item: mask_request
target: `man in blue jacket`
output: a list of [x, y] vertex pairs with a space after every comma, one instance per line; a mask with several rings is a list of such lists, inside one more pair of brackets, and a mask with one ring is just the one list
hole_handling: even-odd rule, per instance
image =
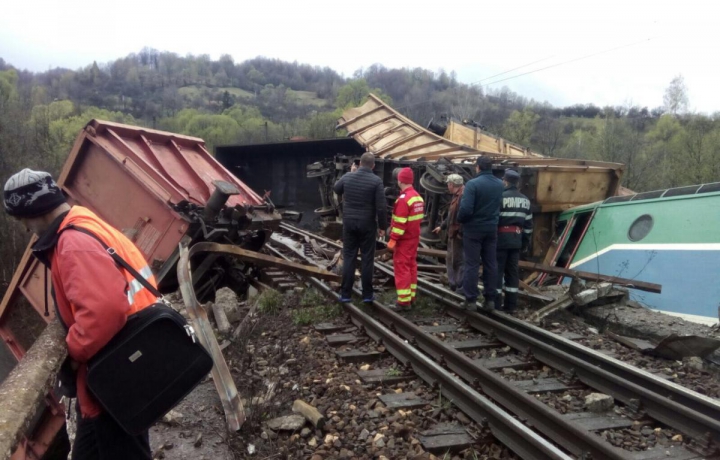
[[464, 265], [463, 291], [465, 298], [465, 307], [471, 310], [475, 310], [478, 296], [478, 278], [481, 256], [483, 265], [484, 309], [492, 311], [495, 307], [495, 301], [497, 290], [497, 258], [496, 254], [498, 225], [503, 192], [503, 182], [492, 174], [492, 160], [487, 157], [478, 157], [476, 169], [479, 173], [477, 177], [467, 182], [461, 201], [457, 221], [463, 225]]

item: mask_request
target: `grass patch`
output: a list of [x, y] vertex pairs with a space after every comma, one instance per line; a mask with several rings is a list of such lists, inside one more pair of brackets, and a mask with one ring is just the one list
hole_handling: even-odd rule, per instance
[[307, 91], [299, 91], [288, 89], [288, 92], [296, 97], [300, 103], [307, 105], [311, 105], [320, 107], [326, 105], [328, 101], [324, 99], [319, 98], [315, 92]]
[[402, 375], [402, 371], [396, 368], [391, 368], [386, 371], [386, 376], [389, 377], [395, 377], [400, 376]]
[[381, 292], [376, 292], [375, 294], [378, 302], [384, 305], [395, 305], [397, 300], [397, 296], [394, 290], [389, 289]]
[[327, 302], [327, 298], [315, 288], [311, 288], [303, 291], [302, 296], [300, 300], [300, 307], [314, 307], [323, 305]]
[[429, 297], [424, 297], [418, 294], [412, 309], [412, 313], [418, 316], [431, 316], [437, 313], [437, 305], [433, 299]]
[[191, 98], [202, 95], [202, 91], [208, 90], [212, 93], [216, 94], [225, 92], [225, 91], [234, 96], [239, 98], [250, 99], [254, 97], [254, 94], [248, 91], [239, 88], [231, 87], [210, 87], [202, 85], [191, 85], [179, 88], [178, 89], [178, 93], [183, 96], [186, 96]]
[[292, 320], [294, 324], [302, 326], [318, 323], [336, 318], [342, 315], [343, 311], [342, 306], [335, 304], [331, 305], [323, 305], [312, 307], [298, 309], [291, 311]]
[[279, 292], [275, 290], [265, 290], [258, 296], [257, 301], [258, 311], [265, 314], [277, 314], [284, 303], [284, 296]]

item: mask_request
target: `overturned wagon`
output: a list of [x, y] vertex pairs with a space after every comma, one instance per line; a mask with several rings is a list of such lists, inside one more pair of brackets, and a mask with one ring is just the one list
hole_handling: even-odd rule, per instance
[[[363, 106], [345, 111], [338, 125], [361, 146], [376, 157], [375, 171], [384, 181], [390, 207], [398, 192], [395, 178], [399, 167], [409, 167], [414, 170], [416, 179], [415, 187], [424, 194], [427, 208], [421, 239], [425, 243], [431, 245], [440, 244], [442, 238], [431, 232], [446, 211], [449, 201], [444, 178], [453, 173], [461, 174], [467, 181], [473, 177], [475, 160], [480, 155], [490, 156], [494, 161], [494, 173], [500, 177], [505, 169], [512, 168], [522, 174], [521, 191], [531, 199], [536, 229], [533, 236], [532, 255], [536, 258], [543, 258], [550, 247], [555, 228], [555, 220], [559, 213], [573, 207], [606, 199], [621, 193], [620, 183], [624, 166], [616, 163], [550, 158], [544, 157], [523, 147], [489, 134], [474, 126], [467, 126], [452, 120], [447, 124], [431, 123], [432, 131], [424, 128], [398, 113], [375, 96], [371, 95]], [[307, 169], [307, 177], [319, 181], [322, 206], [316, 212], [326, 227], [339, 226], [342, 218], [342, 207], [331, 186], [348, 170], [358, 155], [339, 154], [331, 158], [311, 164]]]
[[[256, 193], [230, 173], [209, 154], [202, 139], [108, 122], [93, 120], [80, 133], [57, 181], [71, 203], [87, 207], [130, 238], [138, 247], [149, 262], [162, 292], [172, 292], [178, 288], [176, 273], [180, 244], [190, 245], [200, 241], [230, 243], [252, 251], [260, 250], [282, 220], [270, 202]], [[4, 343], [2, 352], [19, 361], [47, 322], [54, 318], [54, 309], [46, 294], [49, 283], [44, 275], [44, 269], [31, 253], [29, 244], [0, 306], [0, 335]], [[220, 286], [229, 286], [240, 293], [246, 289], [256, 267], [246, 262], [217, 254], [202, 254], [193, 259], [193, 283], [199, 298], [210, 296]], [[64, 421], [62, 410], [50, 396], [48, 408], [38, 415], [13, 458], [41, 458]], [[44, 316], [46, 298], [51, 305], [49, 318]], [[24, 295], [32, 308], [19, 300]]]

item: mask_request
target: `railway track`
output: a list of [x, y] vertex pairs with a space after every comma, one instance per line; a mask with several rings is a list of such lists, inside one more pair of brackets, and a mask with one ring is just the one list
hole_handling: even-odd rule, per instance
[[[462, 299], [431, 281], [419, 280], [419, 292], [444, 305], [448, 316], [430, 324], [418, 324], [376, 302], [370, 314], [350, 304], [344, 305], [352, 322], [373, 339], [383, 343], [394, 356], [429, 384], [434, 385], [461, 410], [478, 422], [487, 422], [497, 439], [523, 458], [589, 458], [596, 459], [715, 458], [720, 432], [720, 403], [711, 399], [576, 343], [501, 313], [483, 314], [465, 311], [458, 307]], [[620, 436], [622, 431], [637, 425], [648, 428], [663, 424], [692, 439], [688, 447], [663, 448], [637, 452], [617, 448], [597, 434], [601, 431]], [[276, 256], [318, 264], [318, 255], [329, 259], [329, 248], [339, 249], [340, 245], [335, 242], [283, 223], [281, 228], [285, 235], [275, 235], [268, 249]], [[603, 414], [584, 412], [573, 392], [580, 394], [588, 388], [614, 397], [618, 404]], [[554, 395], [565, 392], [567, 401], [564, 414], [546, 404], [539, 395]], [[320, 280], [310, 278], [311, 283], [328, 296], [338, 298], [332, 289]], [[387, 276], [392, 276], [391, 267], [376, 262], [376, 270]], [[643, 447], [642, 439], [636, 443], [625, 441], [623, 448]], [[560, 399], [550, 396], [551, 405], [558, 405]]]

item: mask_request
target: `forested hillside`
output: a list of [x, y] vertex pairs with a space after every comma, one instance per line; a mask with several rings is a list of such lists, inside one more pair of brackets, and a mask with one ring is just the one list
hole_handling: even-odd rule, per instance
[[[93, 63], [82, 69], [53, 69], [38, 74], [19, 70], [0, 58], [0, 177], [3, 181], [13, 172], [25, 166], [58, 172], [79, 130], [93, 117], [183, 133], [204, 138], [210, 147], [221, 144], [270, 142], [297, 137], [321, 138], [335, 136], [335, 122], [344, 108], [362, 103], [369, 90], [374, 92], [422, 126], [443, 115], [474, 120], [491, 132], [551, 156], [615, 161], [628, 164], [623, 186], [639, 191], [720, 180], [720, 112], [712, 115], [687, 113], [688, 103], [682, 77], [673, 80], [656, 107], [598, 107], [591, 105], [557, 107], [529, 99], [504, 88], [483, 88], [459, 83], [454, 73], [421, 69], [388, 69], [378, 64], [358, 71], [348, 79], [331, 69], [259, 57], [236, 64], [229, 55], [213, 61], [208, 55], [184, 56], [145, 48], [139, 52], [106, 64]], [[0, 282], [8, 280], [28, 238], [3, 215], [0, 219], [1, 249]]]

